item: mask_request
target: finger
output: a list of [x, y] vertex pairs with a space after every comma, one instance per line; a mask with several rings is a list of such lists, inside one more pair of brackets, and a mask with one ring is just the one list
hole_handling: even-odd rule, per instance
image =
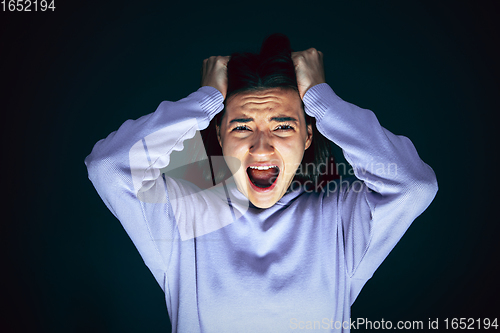
[[299, 66], [299, 65], [304, 63], [306, 60], [306, 55], [301, 52], [296, 55], [295, 56], [292, 60], [295, 66]]
[[207, 60], [207, 64], [208, 66], [212, 66], [215, 60], [216, 60], [216, 56], [210, 56]]
[[217, 56], [215, 60], [219, 65], [223, 65], [226, 66], [230, 58], [230, 56]]
[[225, 56], [223, 57], [224, 59], [224, 63], [227, 67], [227, 65], [231, 58], [231, 56]]
[[304, 56], [304, 55], [307, 50], [304, 51], [292, 52], [292, 58], [301, 57], [299, 56]]

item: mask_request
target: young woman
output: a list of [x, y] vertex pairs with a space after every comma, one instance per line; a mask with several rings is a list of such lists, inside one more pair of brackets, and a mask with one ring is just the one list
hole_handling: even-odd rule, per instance
[[[287, 37], [275, 34], [264, 41], [260, 54], [234, 54], [230, 57], [210, 57], [203, 62], [202, 88], [177, 102], [163, 102], [154, 113], [126, 122], [115, 132], [97, 143], [85, 161], [92, 182], [106, 205], [121, 222], [164, 292], [173, 332], [287, 332], [309, 326], [327, 331], [349, 331], [350, 308], [363, 286], [402, 236], [413, 220], [427, 208], [438, 190], [434, 171], [422, 161], [408, 138], [394, 135], [379, 124], [374, 113], [341, 100], [325, 82], [322, 53], [314, 49], [292, 53]], [[220, 147], [225, 163], [215, 157], [207, 159], [211, 177], [217, 185], [205, 187], [198, 174], [188, 173], [181, 179], [172, 175], [187, 168], [179, 164], [174, 171], [164, 172], [177, 161], [175, 155], [192, 148], [188, 142], [201, 138], [198, 131], [213, 128], [214, 142], [206, 151]], [[318, 156], [324, 159], [324, 137], [338, 145], [353, 168], [356, 177], [323, 182]], [[218, 165], [226, 165], [231, 172], [228, 178], [218, 179]], [[206, 145], [211, 135], [204, 133]]]

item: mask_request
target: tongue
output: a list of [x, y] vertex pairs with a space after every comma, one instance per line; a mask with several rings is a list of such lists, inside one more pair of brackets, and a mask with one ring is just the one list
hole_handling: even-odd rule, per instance
[[270, 168], [266, 170], [260, 170], [249, 168], [247, 171], [250, 179], [254, 185], [261, 188], [265, 188], [271, 186], [274, 182], [276, 178], [280, 171], [276, 168]]

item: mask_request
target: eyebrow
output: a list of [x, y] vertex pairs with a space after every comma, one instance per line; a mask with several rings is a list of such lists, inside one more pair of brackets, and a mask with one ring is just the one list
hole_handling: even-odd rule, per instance
[[270, 119], [271, 121], [280, 122], [285, 122], [290, 121], [297, 122], [297, 119], [296, 119], [292, 117], [284, 116], [282, 117], [273, 117]]
[[232, 120], [228, 123], [236, 123], [234, 122], [241, 123], [247, 123], [253, 121], [253, 118], [237, 118]]
[[[279, 122], [283, 122], [290, 121], [297, 122], [297, 119], [296, 119], [292, 117], [284, 116], [282, 117], [274, 117], [270, 118], [270, 121]], [[228, 123], [246, 123], [251, 122], [255, 119], [251, 118], [237, 118], [232, 120]]]

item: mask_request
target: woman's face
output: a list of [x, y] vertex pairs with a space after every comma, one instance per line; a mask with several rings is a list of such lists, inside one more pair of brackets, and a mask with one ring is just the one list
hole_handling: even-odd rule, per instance
[[217, 130], [219, 141], [227, 164], [233, 174], [238, 189], [256, 206], [260, 208], [267, 208], [273, 206], [286, 192], [294, 177], [296, 171], [301, 162], [305, 150], [310, 146], [312, 139], [312, 130], [311, 125], [306, 125], [300, 97], [297, 92], [290, 89], [273, 88], [264, 91], [239, 93], [230, 97], [226, 102], [226, 111]]

